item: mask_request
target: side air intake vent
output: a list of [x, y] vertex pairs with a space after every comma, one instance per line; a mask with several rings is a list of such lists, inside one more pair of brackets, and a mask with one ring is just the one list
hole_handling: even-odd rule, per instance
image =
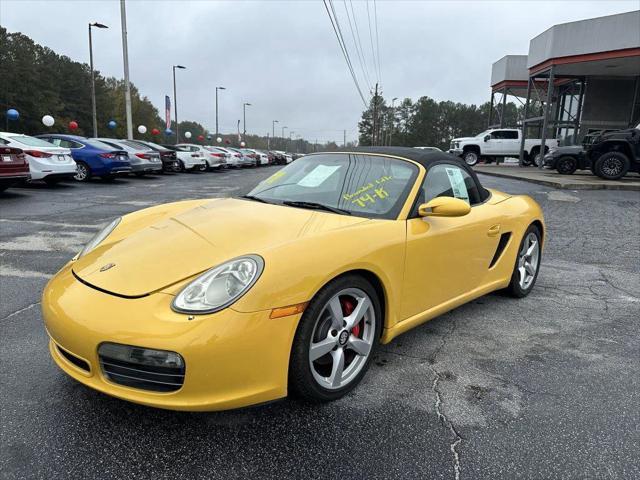
[[509, 241], [511, 237], [511, 232], [506, 232], [501, 235], [496, 251], [488, 268], [492, 268], [498, 260], [502, 254]]

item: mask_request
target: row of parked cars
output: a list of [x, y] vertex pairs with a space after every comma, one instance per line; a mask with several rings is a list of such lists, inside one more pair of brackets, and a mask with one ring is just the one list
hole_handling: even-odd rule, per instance
[[147, 141], [106, 138], [88, 138], [75, 135], [59, 134], [47, 134], [32, 136], [8, 132], [0, 132], [0, 191], [27, 180], [44, 182], [51, 185], [64, 180], [74, 179], [81, 182], [97, 177], [107, 180], [130, 174], [141, 176], [152, 173], [218, 170], [225, 168], [258, 167], [273, 164], [288, 164], [295, 158], [286, 152], [276, 151], [267, 152], [254, 149], [211, 146], [186, 143], [174, 145], [162, 145]]

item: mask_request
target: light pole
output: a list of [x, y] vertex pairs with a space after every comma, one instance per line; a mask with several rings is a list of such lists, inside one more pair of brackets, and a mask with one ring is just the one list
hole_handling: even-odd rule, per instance
[[187, 68], [181, 65], [172, 65], [173, 75], [173, 79], [174, 101], [174, 105], [176, 136], [176, 143], [179, 143], [179, 130], [178, 119], [177, 109], [176, 86], [176, 75], [175, 73], [176, 69], [185, 69]]
[[215, 88], [216, 93], [215, 97], [216, 103], [215, 109], [216, 117], [216, 135], [217, 137], [219, 133], [218, 114], [218, 90], [226, 90], [226, 88], [221, 86], [219, 86]]
[[287, 126], [283, 126], [282, 129], [282, 137], [284, 140], [285, 136], [284, 130], [289, 128]]
[[292, 139], [292, 135], [296, 133], [294, 131], [290, 131], [289, 136], [288, 150], [291, 151], [291, 145]]
[[273, 120], [272, 123], [272, 139], [273, 137], [275, 141], [275, 123], [279, 123], [279, 121], [277, 120]]
[[243, 103], [243, 137], [247, 136], [246, 135], [246, 106], [252, 106], [250, 105], [252, 104], [244, 102], [246, 103]]
[[94, 68], [93, 63], [92, 40], [92, 27], [104, 29], [108, 28], [106, 25], [95, 22], [88, 24], [89, 38], [90, 61], [91, 77], [91, 85], [92, 107], [93, 131], [93, 136], [98, 137], [97, 124], [96, 100], [95, 93], [95, 87]]

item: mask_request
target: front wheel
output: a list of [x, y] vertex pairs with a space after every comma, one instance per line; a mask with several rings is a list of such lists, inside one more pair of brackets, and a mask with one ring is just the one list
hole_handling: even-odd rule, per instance
[[560, 174], [569, 175], [574, 173], [577, 169], [577, 161], [575, 157], [565, 156], [558, 159], [556, 165], [556, 169]]
[[593, 170], [596, 175], [604, 179], [611, 180], [616, 180], [622, 178], [628, 171], [630, 163], [628, 157], [620, 152], [613, 151], [602, 154], [596, 161]]
[[309, 401], [324, 402], [338, 399], [348, 393], [361, 381], [369, 365], [378, 342], [382, 325], [382, 314], [379, 300], [375, 290], [369, 282], [357, 275], [346, 275], [331, 282], [318, 292], [307, 308], [298, 326], [292, 348], [289, 375], [289, 389], [295, 395]]
[[541, 234], [539, 228], [534, 225], [530, 225], [526, 231], [521, 242], [510, 283], [506, 290], [513, 296], [519, 298], [527, 296], [532, 290], [537, 278], [541, 259]]
[[462, 157], [466, 164], [470, 166], [473, 166], [477, 164], [479, 160], [479, 154], [474, 151], [468, 151], [464, 152]]

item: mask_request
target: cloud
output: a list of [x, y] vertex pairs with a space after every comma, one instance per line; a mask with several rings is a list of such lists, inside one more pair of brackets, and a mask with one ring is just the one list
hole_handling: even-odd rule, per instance
[[[160, 1], [130, 0], [126, 3], [131, 81], [160, 109], [166, 94], [172, 95], [172, 64], [187, 65], [187, 70], [177, 72], [179, 118], [196, 120], [215, 130], [215, 85], [228, 87], [220, 95], [220, 122], [222, 131], [235, 131], [237, 119], [242, 119], [242, 102], [253, 103], [247, 110], [247, 132], [265, 135], [270, 132], [273, 118], [309, 140], [341, 140], [345, 128], [348, 140], [356, 138], [362, 104], [347, 69], [322, 1]], [[424, 96], [478, 104], [488, 100], [491, 63], [507, 54], [526, 54], [530, 39], [554, 24], [637, 9], [636, 0], [601, 2], [559, 2], [377, 1], [382, 90], [387, 98]], [[119, 1], [4, 0], [0, 4], [0, 21], [9, 31], [20, 31], [36, 41], [78, 61], [88, 62], [87, 22], [96, 20], [111, 27], [94, 33], [94, 58], [96, 69], [109, 76], [123, 77]], [[365, 1], [352, 1], [368, 72], [373, 77], [372, 53]], [[333, 1], [362, 89], [366, 89], [345, 10], [352, 2]], [[373, 2], [368, 3], [373, 27]]]

